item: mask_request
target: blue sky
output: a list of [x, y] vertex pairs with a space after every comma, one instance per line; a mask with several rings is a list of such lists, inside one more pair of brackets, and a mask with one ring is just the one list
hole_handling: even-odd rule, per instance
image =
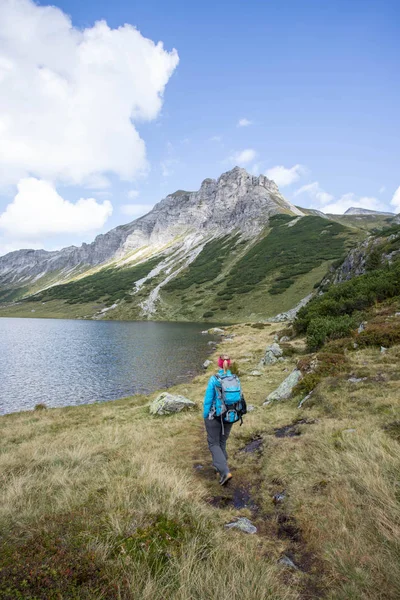
[[[93, 178], [93, 165], [78, 175], [76, 164], [67, 171], [59, 162], [75, 161], [67, 151], [49, 171], [30, 156], [20, 166], [18, 155], [8, 167], [0, 192], [0, 254], [22, 245], [50, 248], [92, 240], [96, 234], [128, 221], [175, 189], [197, 189], [205, 177], [216, 177], [238, 163], [255, 174], [264, 173], [277, 179], [283, 194], [295, 204], [340, 212], [353, 204], [400, 213], [400, 122], [398, 105], [400, 96], [400, 3], [396, 0], [290, 0], [211, 2], [99, 0], [56, 0], [53, 4], [70, 17], [76, 31], [89, 30], [103, 18], [111, 31], [128, 23], [135, 26], [144, 38], [164, 42], [165, 81], [147, 98], [146, 71], [138, 69], [132, 82], [134, 89], [144, 87], [141, 112], [133, 124], [145, 146], [146, 159], [133, 156], [136, 151], [144, 153], [144, 146], [126, 143], [135, 166], [127, 175], [129, 157], [115, 139], [109, 150], [92, 134], [102, 129], [105, 113], [112, 125], [114, 117], [107, 107], [85, 136], [85, 151], [100, 160], [104, 168]], [[58, 202], [75, 203], [81, 198], [94, 198], [81, 214], [64, 204], [69, 226], [18, 226], [28, 202], [33, 207], [30, 222], [51, 212], [56, 193]], [[117, 93], [129, 95], [124, 86], [128, 71], [124, 70], [108, 84]], [[34, 103], [33, 121], [41, 115], [40, 100], [27, 98], [18, 110], [29, 113]], [[135, 43], [125, 49], [135, 63], [145, 60], [143, 38], [140, 47]], [[107, 89], [100, 86], [92, 105], [110, 102]], [[142, 105], [155, 103], [155, 95], [163, 94], [163, 102], [146, 114]], [[68, 124], [70, 109], [63, 114], [64, 102], [53, 117]], [[5, 209], [15, 202], [16, 187], [21, 181], [19, 210]], [[57, 33], [58, 16], [51, 14], [46, 27]], [[51, 158], [56, 140], [49, 136], [46, 153]], [[8, 106], [0, 101], [0, 136], [2, 114], [8, 116]], [[41, 128], [34, 127], [31, 142], [33, 150]], [[14, 127], [7, 139], [10, 143], [22, 133]], [[20, 28], [25, 9], [11, 27]], [[20, 51], [10, 42], [4, 54]], [[64, 56], [59, 59], [59, 72], [64, 74]], [[122, 34], [117, 51], [125, 52]], [[41, 194], [49, 200], [43, 207], [38, 199]], [[50, 55], [55, 36], [48, 37]], [[179, 56], [179, 64], [170, 52], [175, 48]], [[109, 71], [103, 72], [101, 80], [106, 83]], [[73, 228], [77, 218], [83, 226]], [[32, 19], [39, 8], [32, 6]], [[43, 186], [50, 182], [53, 192]], [[83, 118], [92, 119], [91, 110]]]

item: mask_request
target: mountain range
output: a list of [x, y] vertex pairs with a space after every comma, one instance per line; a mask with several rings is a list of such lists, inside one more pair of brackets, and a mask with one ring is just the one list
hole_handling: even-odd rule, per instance
[[63, 316], [86, 318], [193, 320], [254, 320], [289, 309], [313, 290], [334, 264], [343, 262], [350, 249], [365, 239], [371, 227], [387, 225], [394, 216], [360, 209], [349, 209], [346, 215], [338, 217], [295, 206], [283, 197], [275, 183], [263, 175], [256, 177], [238, 166], [216, 179], [205, 179], [197, 192], [179, 190], [159, 202], [147, 215], [96, 237], [93, 243], [52, 252], [41, 250], [20, 250], [0, 257], [0, 315]]

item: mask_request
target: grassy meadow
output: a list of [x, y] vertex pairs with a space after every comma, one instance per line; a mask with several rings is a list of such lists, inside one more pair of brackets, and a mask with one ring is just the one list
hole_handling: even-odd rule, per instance
[[[344, 352], [333, 375], [322, 377], [310, 398], [298, 409], [303, 393], [290, 400], [262, 406], [266, 398], [297, 364], [313, 360], [302, 337], [285, 344], [286, 360], [262, 369], [258, 366], [263, 353], [283, 325], [230, 325], [233, 341], [221, 343], [217, 352], [229, 352], [238, 364], [246, 400], [256, 408], [245, 417], [244, 426], [235, 425], [228, 446], [233, 479], [225, 489], [219, 486], [211, 468], [200, 407], [206, 383], [213, 369], [168, 391], [181, 393], [198, 402], [198, 410], [166, 417], [150, 417], [147, 404], [156, 394], [78, 407], [38, 410], [4, 416], [0, 420], [0, 529], [1, 533], [0, 598], [6, 600], [112, 599], [135, 600], [294, 600], [321, 598], [332, 600], [397, 600], [400, 596], [400, 431], [399, 372], [400, 346], [393, 346], [383, 353], [375, 346]], [[254, 536], [223, 527], [236, 516], [247, 516], [259, 529]], [[280, 563], [285, 556], [294, 562], [295, 567]], [[262, 375], [250, 375], [256, 368]], [[347, 381], [351, 375], [360, 382]]]

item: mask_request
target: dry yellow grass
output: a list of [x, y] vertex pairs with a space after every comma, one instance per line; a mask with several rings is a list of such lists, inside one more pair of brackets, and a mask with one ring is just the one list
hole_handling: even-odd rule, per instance
[[[370, 350], [349, 354], [349, 373], [369, 378], [358, 384], [347, 382], [348, 375], [325, 379], [301, 410], [296, 399], [263, 407], [262, 402], [295, 365], [296, 355], [263, 371], [260, 377], [250, 376], [280, 325], [257, 329], [244, 325], [230, 326], [235, 341], [224, 343], [217, 349], [237, 358], [246, 399], [257, 408], [246, 416], [244, 427], [235, 426], [228, 445], [234, 478], [230, 488], [221, 490], [211, 473], [200, 411], [166, 417], [150, 417], [146, 405], [150, 398], [139, 397], [103, 404], [9, 415], [0, 419], [1, 453], [0, 527], [3, 558], [0, 563], [0, 599], [113, 598], [143, 600], [290, 600], [325, 597], [334, 600], [394, 600], [400, 597], [399, 499], [400, 445], [384, 426], [399, 422], [399, 347], [382, 354]], [[173, 389], [201, 403], [209, 372]], [[226, 530], [223, 525], [237, 515], [249, 516], [259, 529], [255, 536]], [[303, 418], [310, 422], [298, 425], [300, 436], [275, 438], [274, 430]], [[240, 450], [255, 437], [263, 440], [262, 453], [245, 453]], [[248, 507], [236, 509], [231, 501], [237, 492], [249, 494]], [[277, 561], [286, 553], [302, 568], [297, 571], [281, 565]], [[285, 489], [284, 501], [274, 505], [272, 497]]]

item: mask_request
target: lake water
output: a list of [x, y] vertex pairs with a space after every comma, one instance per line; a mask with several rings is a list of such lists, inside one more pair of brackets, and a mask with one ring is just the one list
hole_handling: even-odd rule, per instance
[[49, 407], [84, 404], [121, 398], [138, 393], [148, 393], [184, 380], [200, 370], [210, 348], [207, 342], [214, 338], [199, 333], [205, 328], [205, 324], [182, 323], [134, 322], [0, 318], [0, 414], [32, 409], [39, 403], [44, 403]]

